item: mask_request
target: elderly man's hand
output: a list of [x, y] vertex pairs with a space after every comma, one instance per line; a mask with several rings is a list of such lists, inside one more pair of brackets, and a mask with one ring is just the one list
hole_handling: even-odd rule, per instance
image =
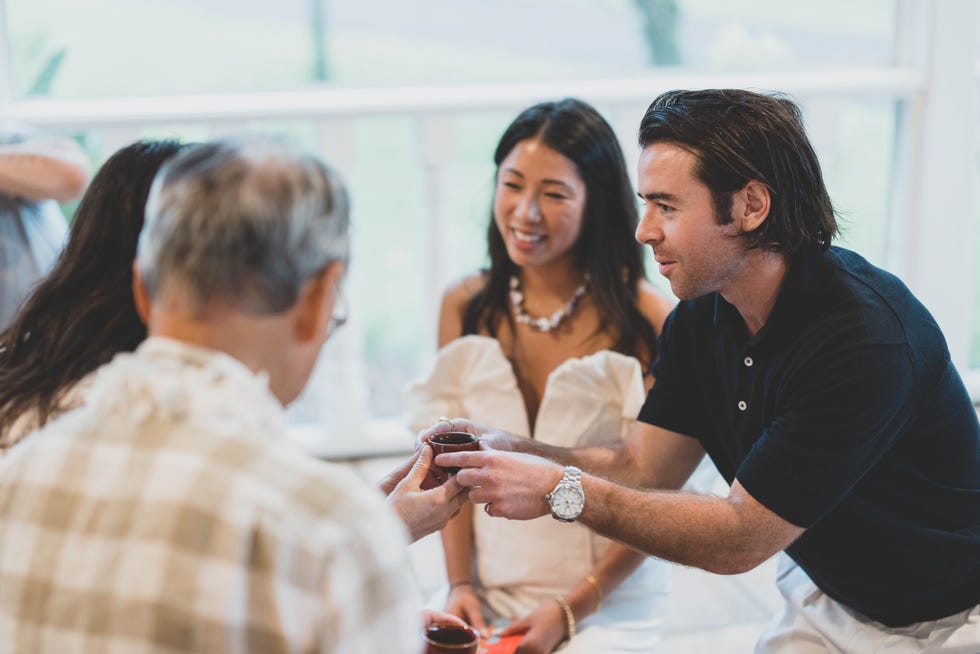
[[387, 495], [387, 502], [404, 522], [410, 533], [412, 542], [443, 528], [468, 499], [464, 489], [452, 475], [444, 484], [430, 490], [421, 490], [421, 483], [425, 478], [431, 464], [433, 455], [430, 447], [425, 446], [420, 448], [413, 457], [387, 475], [379, 484], [379, 488]]
[[455, 418], [451, 419], [441, 419], [436, 423], [418, 434], [417, 445], [425, 444], [432, 435], [452, 431], [462, 431], [477, 435], [483, 443], [494, 450], [503, 451], [520, 451], [520, 443], [528, 441], [528, 439], [520, 437], [476, 423], [464, 418]]
[[437, 458], [439, 466], [462, 468], [455, 476], [455, 482], [469, 488], [469, 500], [475, 504], [485, 504], [484, 510], [491, 516], [511, 519], [526, 520], [549, 514], [551, 510], [545, 497], [560, 481], [564, 472], [563, 466], [539, 457], [515, 452], [502, 452], [486, 448], [486, 442], [481, 442], [483, 450], [476, 452], [457, 452], [440, 454]]

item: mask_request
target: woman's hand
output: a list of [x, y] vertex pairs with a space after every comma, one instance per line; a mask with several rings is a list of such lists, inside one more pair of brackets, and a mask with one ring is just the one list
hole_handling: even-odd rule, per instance
[[566, 637], [566, 622], [561, 608], [556, 602], [550, 601], [540, 605], [526, 616], [512, 623], [501, 632], [501, 637], [521, 633], [526, 634], [516, 650], [514, 654], [550, 654]]
[[461, 618], [480, 632], [482, 638], [490, 637], [490, 631], [485, 622], [482, 613], [480, 601], [473, 586], [467, 582], [451, 588], [449, 594], [445, 608], [446, 612]]

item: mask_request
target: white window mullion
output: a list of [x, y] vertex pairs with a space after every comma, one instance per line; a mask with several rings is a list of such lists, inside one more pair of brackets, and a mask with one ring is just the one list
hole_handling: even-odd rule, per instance
[[921, 53], [927, 86], [921, 100], [914, 101], [907, 126], [919, 125], [920, 133], [909, 137], [920, 146], [900, 149], [899, 156], [916, 158], [903, 164], [909, 170], [907, 195], [908, 229], [900, 252], [907, 258], [899, 273], [917, 296], [933, 314], [945, 334], [954, 363], [964, 373], [968, 367], [972, 309], [973, 259], [974, 186], [977, 130], [977, 88], [975, 71], [976, 31], [976, 3], [956, 0], [921, 0], [912, 6], [924, 5], [929, 8], [919, 26], [925, 41]]

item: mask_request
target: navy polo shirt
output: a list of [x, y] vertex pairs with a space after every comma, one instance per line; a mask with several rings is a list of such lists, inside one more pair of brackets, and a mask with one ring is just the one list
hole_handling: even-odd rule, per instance
[[964, 384], [951, 363], [946, 342], [933, 318], [900, 280], [846, 249], [832, 247], [828, 251], [801, 254], [793, 261], [768, 321], [751, 339], [737, 310], [716, 293], [680, 303], [664, 325], [653, 386], [639, 415], [641, 421], [698, 439], [728, 483], [738, 480], [752, 496], [778, 516], [807, 530], [786, 551], [828, 596], [884, 625], [897, 626], [948, 616], [980, 603], [980, 425]]

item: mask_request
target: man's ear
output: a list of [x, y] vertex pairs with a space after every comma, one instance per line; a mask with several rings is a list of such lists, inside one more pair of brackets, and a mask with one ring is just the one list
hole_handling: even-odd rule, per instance
[[733, 199], [733, 218], [739, 224], [741, 234], [751, 232], [758, 228], [769, 215], [771, 203], [771, 193], [767, 186], [755, 180], [750, 180], [743, 188], [735, 193]]
[[133, 293], [135, 306], [138, 314], [144, 325], [149, 326], [152, 303], [143, 283], [142, 276], [139, 267], [138, 262], [134, 260], [133, 267]]
[[294, 334], [298, 342], [308, 342], [312, 340], [325, 338], [332, 311], [337, 298], [338, 285], [344, 270], [344, 264], [338, 260], [328, 264], [319, 272], [305, 282], [300, 291], [296, 304], [293, 309], [294, 317]]

